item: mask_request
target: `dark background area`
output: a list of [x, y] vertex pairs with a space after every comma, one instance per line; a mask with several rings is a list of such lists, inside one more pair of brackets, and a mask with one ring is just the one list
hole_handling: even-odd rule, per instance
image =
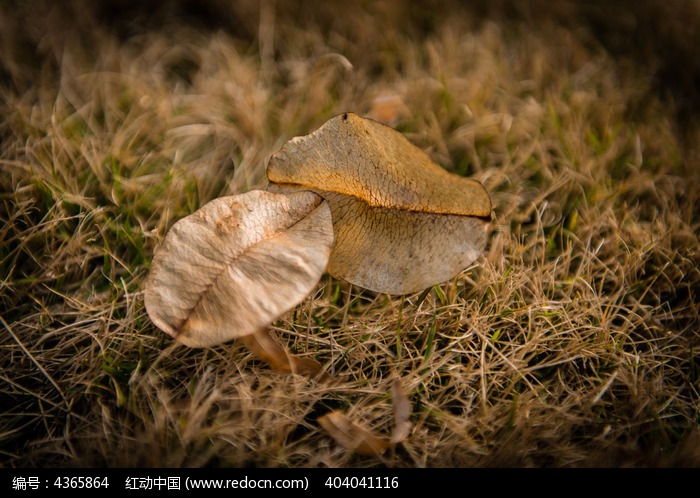
[[[418, 2], [394, 1], [378, 5], [374, 2], [360, 2], [352, 7], [371, 10], [382, 22], [398, 24], [414, 36], [424, 36], [434, 29], [436, 17], [443, 16], [446, 10], [458, 15], [471, 16], [476, 24], [486, 21], [507, 24], [512, 21], [525, 21], [536, 31], [545, 23], [553, 23], [569, 29], [574, 35], [585, 37], [589, 43], [597, 43], [621, 62], [652, 69], [654, 87], [660, 96], [675, 109], [680, 130], [697, 122], [700, 109], [700, 57], [697, 52], [700, 42], [700, 0], [663, 1], [659, 0], [578, 1], [516, 0], [481, 0], [461, 2], [431, 0]], [[15, 47], [22, 55], [20, 68], [15, 57], [2, 57], [0, 75], [5, 84], [10, 83], [18, 89], [30, 84], [35, 71], [57, 70], [60, 59], [60, 47], [46, 46], [42, 38], [47, 29], [62, 31], [67, 39], [76, 40], [89, 52], [91, 31], [106, 30], [124, 40], [150, 30], [162, 30], [173, 24], [187, 24], [196, 29], [225, 31], [244, 44], [255, 46], [259, 22], [260, 4], [252, 1], [232, 2], [221, 0], [194, 1], [114, 0], [98, 2], [77, 0], [68, 2], [10, 1], [0, 7], [4, 20], [0, 36], [12, 41], [1, 45]], [[342, 31], [345, 23], [344, 4], [331, 2], [279, 1], [274, 4], [275, 16], [292, 20], [297, 26], [312, 25], [324, 27], [329, 31]]]

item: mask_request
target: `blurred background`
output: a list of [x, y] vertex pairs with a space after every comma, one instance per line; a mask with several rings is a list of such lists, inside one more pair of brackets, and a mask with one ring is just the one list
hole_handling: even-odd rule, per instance
[[[619, 0], [612, 2], [602, 0], [549, 2], [545, 0], [476, 0], [461, 2], [428, 0], [419, 2], [401, 1], [336, 3], [307, 1], [276, 1], [175, 0], [164, 2], [152, 0], [134, 0], [94, 2], [74, 0], [66, 2], [21, 1], [9, 0], [2, 3], [2, 57], [0, 77], [18, 89], [31, 85], [40, 71], [58, 71], [63, 45], [68, 43], [80, 46], [86, 57], [97, 57], [95, 38], [105, 32], [124, 42], [151, 32], [171, 33], [176, 26], [185, 26], [195, 32], [223, 31], [233, 38], [246, 53], [261, 52], [272, 61], [278, 60], [299, 41], [287, 39], [291, 34], [320, 29], [330, 50], [340, 50], [355, 64], [368, 65], [367, 70], [384, 71], [392, 69], [378, 66], [377, 61], [383, 52], [387, 57], [396, 31], [415, 39], [423, 39], [440, 29], [442, 20], [448, 17], [465, 17], [475, 26], [489, 21], [507, 26], [524, 21], [534, 34], [547, 25], [556, 24], [587, 44], [596, 43], [621, 62], [631, 63], [647, 72], [656, 91], [676, 109], [681, 127], [695, 119], [700, 105], [700, 60], [695, 49], [700, 45], [700, 2], [693, 0], [666, 2], [659, 0]], [[353, 38], [366, 35], [377, 43], [375, 55], [356, 51], [362, 44], [355, 44]], [[197, 61], [184, 61], [172, 70], [184, 74], [193, 71]]]

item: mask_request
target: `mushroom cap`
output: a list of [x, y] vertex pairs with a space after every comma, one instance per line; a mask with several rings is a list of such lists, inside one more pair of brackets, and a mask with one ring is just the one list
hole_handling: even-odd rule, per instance
[[488, 223], [477, 217], [450, 215], [372, 207], [352, 197], [341, 194], [327, 193], [326, 198], [330, 206], [333, 220], [335, 244], [329, 260], [328, 273], [370, 290], [390, 294], [406, 294], [419, 291], [450, 279], [477, 259], [486, 245]]
[[254, 334], [303, 300], [319, 280], [326, 268], [333, 240], [329, 206], [320, 196], [308, 191], [280, 194], [263, 191], [251, 191], [243, 194], [215, 199], [174, 224], [155, 253], [145, 287], [145, 304], [148, 314], [155, 325], [188, 346], [203, 347], [215, 345], [234, 338]]
[[350, 113], [334, 117], [308, 136], [293, 138], [271, 157], [267, 170], [271, 191], [312, 190], [327, 199], [331, 210], [335, 242], [330, 256], [328, 272], [332, 275], [373, 291], [394, 294], [401, 294], [419, 291], [453, 277], [476, 259], [485, 247], [491, 208], [490, 197], [481, 183], [449, 173], [431, 161], [427, 155], [408, 141], [402, 134], [382, 124]]
[[278, 184], [290, 184], [315, 190], [329, 191], [353, 196], [372, 206], [441, 214], [452, 214], [487, 218], [491, 216], [491, 200], [483, 185], [475, 180], [451, 174], [433, 162], [427, 154], [412, 144], [399, 132], [378, 122], [349, 112], [332, 118], [311, 134], [291, 139], [270, 159], [267, 169], [268, 180]]

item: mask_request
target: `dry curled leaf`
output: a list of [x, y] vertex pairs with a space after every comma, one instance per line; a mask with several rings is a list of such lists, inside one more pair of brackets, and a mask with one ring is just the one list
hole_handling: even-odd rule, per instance
[[391, 446], [390, 442], [384, 438], [378, 437], [369, 430], [351, 421], [343, 412], [337, 411], [333, 411], [319, 417], [318, 421], [322, 428], [340, 445], [359, 454], [366, 455], [376, 455], [382, 453]]
[[383, 453], [388, 448], [405, 440], [411, 429], [411, 424], [409, 420], [411, 412], [410, 402], [403, 390], [400, 380], [396, 379], [392, 382], [391, 393], [394, 417], [394, 425], [390, 439], [376, 435], [370, 430], [354, 422], [343, 412], [336, 410], [330, 412], [318, 419], [320, 425], [336, 442], [345, 448], [364, 455], [375, 455]]
[[270, 160], [267, 171], [272, 190], [283, 191], [306, 189], [316, 192], [328, 201], [331, 208], [335, 241], [328, 268], [329, 273], [357, 285], [374, 291], [395, 294], [414, 292], [447, 280], [466, 268], [482, 251], [486, 243], [486, 227], [491, 214], [491, 202], [488, 194], [480, 182], [451, 174], [437, 165], [422, 151], [410, 143], [402, 134], [382, 124], [347, 112], [330, 120], [312, 134], [290, 140]]
[[189, 346], [196, 347], [212, 346], [231, 339], [256, 333], [303, 300], [324, 273], [333, 241], [330, 212], [327, 204], [320, 196], [308, 191], [285, 194], [278, 194], [262, 191], [253, 191], [243, 194], [215, 199], [192, 214], [174, 224], [155, 254], [145, 288], [145, 305], [151, 319], [159, 328]]

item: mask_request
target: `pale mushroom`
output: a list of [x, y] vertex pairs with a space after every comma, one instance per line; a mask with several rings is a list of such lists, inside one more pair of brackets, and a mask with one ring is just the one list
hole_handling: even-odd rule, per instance
[[269, 324], [302, 301], [317, 283], [325, 270], [333, 240], [330, 213], [327, 203], [319, 196], [309, 191], [289, 194], [278, 194], [262, 191], [252, 191], [244, 194], [215, 199], [194, 213], [175, 223], [155, 253], [145, 288], [145, 304], [148, 314], [155, 325], [188, 346], [197, 347], [213, 346], [235, 338], [244, 338], [249, 346], [264, 359], [278, 368], [294, 370], [293, 365], [285, 365], [284, 350], [276, 349], [266, 334]]

